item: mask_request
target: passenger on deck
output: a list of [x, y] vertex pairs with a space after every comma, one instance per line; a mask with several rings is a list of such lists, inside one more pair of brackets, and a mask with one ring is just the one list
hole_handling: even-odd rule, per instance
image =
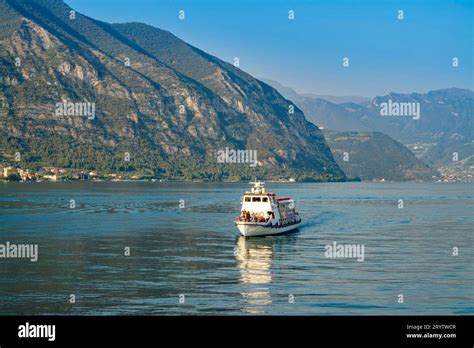
[[249, 212], [247, 211], [245, 214], [245, 221], [248, 222], [249, 222], [251, 217]]

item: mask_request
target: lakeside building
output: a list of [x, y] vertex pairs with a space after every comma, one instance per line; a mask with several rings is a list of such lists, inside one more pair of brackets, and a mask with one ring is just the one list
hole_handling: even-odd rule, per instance
[[9, 176], [13, 174], [17, 174], [18, 173], [17, 169], [10, 166], [8, 166], [3, 168], [3, 178], [5, 178], [5, 179]]

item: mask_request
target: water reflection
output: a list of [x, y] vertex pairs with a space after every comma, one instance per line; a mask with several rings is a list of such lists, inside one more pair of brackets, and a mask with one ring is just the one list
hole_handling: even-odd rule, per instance
[[259, 314], [264, 313], [264, 306], [271, 304], [272, 302], [270, 291], [268, 286], [272, 281], [271, 267], [273, 254], [273, 243], [269, 243], [269, 239], [256, 238], [250, 239], [240, 236], [237, 241], [236, 246], [236, 258], [238, 261], [238, 266], [240, 273], [240, 283], [244, 285], [244, 289], [241, 293], [243, 300], [243, 304], [242, 311], [246, 313], [255, 314]]
[[[239, 204], [235, 200], [247, 186], [242, 184], [202, 184], [126, 182], [122, 183], [64, 182], [52, 183], [45, 182], [34, 184], [10, 183], [0, 184], [0, 241], [39, 244], [39, 262], [35, 263], [18, 259], [5, 259], [0, 269], [0, 315], [233, 315], [236, 308], [244, 315], [310, 315], [315, 314], [402, 315], [419, 314], [472, 315], [472, 253], [460, 253], [458, 259], [446, 250], [446, 245], [461, 245], [472, 234], [473, 216], [472, 184], [390, 183], [278, 184], [278, 191], [299, 198], [301, 213], [305, 218], [299, 234], [249, 239], [232, 237], [231, 221]], [[348, 260], [332, 261], [324, 257], [324, 244], [335, 241], [366, 245], [371, 254], [363, 264]], [[401, 284], [408, 286], [413, 300], [409, 306], [399, 306], [391, 300]], [[401, 191], [414, 205], [402, 215], [393, 214], [393, 202], [398, 200]], [[84, 300], [74, 306], [66, 305], [63, 296], [72, 290]], [[176, 296], [184, 290], [194, 295], [186, 306], [179, 305]], [[69, 197], [80, 197], [82, 209], [64, 209]], [[117, 257], [125, 246], [132, 246], [131, 257]], [[178, 202], [185, 195], [190, 198], [185, 209], [179, 209]], [[296, 302], [288, 306], [289, 293], [296, 295]], [[234, 246], [238, 255], [231, 255]]]

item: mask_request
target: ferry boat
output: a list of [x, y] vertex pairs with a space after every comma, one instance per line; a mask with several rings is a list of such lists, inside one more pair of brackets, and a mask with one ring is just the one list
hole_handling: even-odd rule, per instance
[[264, 182], [256, 181], [249, 183], [254, 185], [250, 192], [246, 192], [242, 198], [242, 205], [240, 215], [236, 218], [235, 223], [241, 234], [246, 237], [274, 235], [289, 232], [296, 229], [301, 222], [301, 218], [295, 208], [295, 201], [288, 197], [276, 197], [275, 193], [265, 191]]

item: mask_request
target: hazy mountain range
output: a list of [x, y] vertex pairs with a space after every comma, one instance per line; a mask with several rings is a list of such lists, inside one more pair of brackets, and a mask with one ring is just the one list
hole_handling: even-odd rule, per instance
[[[289, 113], [289, 102], [273, 88], [237, 68], [186, 43], [168, 32], [140, 23], [108, 24], [74, 12], [62, 0], [0, 0], [0, 73], [2, 77], [0, 93], [0, 160], [10, 163], [15, 152], [21, 152], [21, 165], [47, 165], [108, 171], [138, 171], [154, 176], [194, 179], [220, 179], [228, 177], [293, 177], [323, 180], [344, 180], [346, 176], [335, 161], [322, 133], [297, 107]], [[255, 168], [239, 163], [218, 163], [215, 152], [227, 148], [257, 150], [259, 163]], [[94, 117], [76, 116], [73, 110], [67, 115], [58, 114], [57, 103], [95, 103]]]
[[305, 101], [305, 99], [311, 100], [318, 99], [323, 99], [332, 103], [337, 104], [350, 102], [359, 103], [367, 102], [371, 99], [369, 97], [359, 96], [337, 96], [327, 95], [323, 94], [321, 95], [310, 93], [299, 93], [292, 89], [283, 85], [276, 81], [266, 78], [261, 78], [262, 81], [270, 85], [279, 91], [283, 95], [287, 98], [297, 103], [301, 103]]
[[[420, 159], [427, 164], [441, 170], [451, 171], [455, 174], [467, 171], [472, 175], [474, 166], [474, 92], [468, 89], [450, 88], [431, 91], [427, 93], [412, 93], [408, 94], [392, 93], [385, 96], [378, 96], [367, 101], [335, 103], [325, 99], [308, 96], [299, 95], [293, 90], [287, 87], [281, 88], [281, 84], [272, 84], [287, 98], [294, 101], [296, 105], [302, 109], [308, 119], [324, 129], [346, 132], [381, 132], [400, 142], [406, 146]], [[381, 116], [381, 105], [390, 103], [414, 103], [419, 105], [419, 117], [413, 116]]]

